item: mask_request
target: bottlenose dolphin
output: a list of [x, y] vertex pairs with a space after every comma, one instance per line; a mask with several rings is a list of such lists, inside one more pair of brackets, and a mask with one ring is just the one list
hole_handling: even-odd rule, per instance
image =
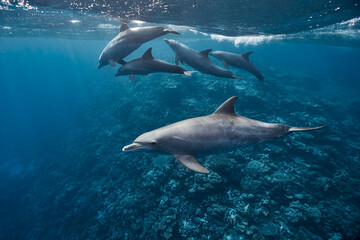
[[184, 74], [190, 77], [193, 71], [186, 71], [180, 67], [155, 58], [153, 57], [151, 52], [153, 48], [149, 48], [143, 55], [142, 57], [131, 61], [127, 63], [122, 60], [123, 66], [119, 68], [115, 76], [126, 75], [130, 75], [130, 79], [134, 82], [136, 81], [134, 75], [146, 75], [157, 72], [175, 73], [180, 74]]
[[249, 59], [250, 54], [254, 53], [252, 52], [248, 52], [241, 54], [236, 54], [228, 52], [222, 51], [215, 51], [209, 54], [217, 58], [222, 61], [223, 64], [226, 69], [229, 69], [228, 65], [235, 67], [240, 68], [247, 71], [252, 74], [256, 77], [262, 82], [264, 83], [264, 77], [251, 61]]
[[128, 28], [127, 24], [123, 23], [117, 36], [109, 42], [100, 55], [99, 60], [98, 69], [106, 65], [110, 64], [111, 66], [115, 66], [115, 62], [117, 62], [123, 59], [138, 48], [144, 43], [156, 38], [164, 35], [168, 33], [181, 34], [177, 32], [169, 30], [159, 26], [138, 27], [134, 28]]
[[132, 144], [125, 146], [122, 150], [126, 152], [148, 150], [154, 150], [174, 155], [177, 160], [191, 170], [201, 173], [209, 173], [209, 171], [199, 163], [193, 155], [200, 152], [209, 151], [223, 147], [236, 146], [252, 143], [262, 142], [285, 136], [292, 132], [314, 130], [325, 126], [300, 128], [298, 127], [291, 127], [281, 123], [267, 123], [247, 118], [236, 114], [233, 106], [238, 97], [235, 96], [230, 98], [226, 101], [211, 115], [184, 120], [140, 135]]
[[175, 62], [178, 66], [178, 62], [185, 63], [188, 65], [201, 72], [213, 75], [218, 77], [231, 78], [236, 78], [241, 79], [241, 77], [236, 77], [233, 73], [229, 71], [219, 67], [210, 60], [208, 56], [209, 52], [213, 49], [209, 49], [199, 52], [198, 52], [181, 43], [171, 39], [164, 39], [166, 43], [170, 46], [175, 53]]

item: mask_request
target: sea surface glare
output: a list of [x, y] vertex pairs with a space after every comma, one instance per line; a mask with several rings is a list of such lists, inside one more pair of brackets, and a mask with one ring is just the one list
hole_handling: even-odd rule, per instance
[[[166, 239], [220, 239], [283, 240], [287, 239], [360, 240], [360, 10], [358, 1], [275, 1], [232, 1], [174, 1], [90, 1], [30, 0], [26, 1], [0, 0], [0, 239], [12, 240], [23, 239]], [[222, 149], [196, 154], [197, 161], [211, 173], [202, 175], [187, 169], [172, 156], [153, 152], [122, 152], [123, 147], [132, 143], [140, 134], [183, 120], [212, 114], [223, 102], [234, 95], [239, 97], [234, 106], [239, 115], [261, 121], [299, 127], [327, 126], [314, 131], [296, 132], [272, 141]], [[222, 78], [199, 72], [180, 61], [179, 66], [188, 71], [195, 71], [190, 77], [183, 74], [157, 73], [136, 76], [136, 82], [132, 82], [128, 75], [114, 77], [121, 65], [97, 67], [100, 53], [118, 33], [122, 22], [127, 22], [129, 27], [160, 26], [182, 34], [168, 34], [146, 42], [123, 60], [127, 62], [140, 57], [151, 47], [153, 58], [175, 64], [175, 54], [163, 38], [173, 39], [199, 52], [208, 49], [239, 54], [253, 52], [248, 58], [263, 75], [266, 85], [249, 72], [229, 65], [229, 71], [243, 79]], [[210, 55], [210, 60], [220, 67], [226, 69], [220, 60]]]

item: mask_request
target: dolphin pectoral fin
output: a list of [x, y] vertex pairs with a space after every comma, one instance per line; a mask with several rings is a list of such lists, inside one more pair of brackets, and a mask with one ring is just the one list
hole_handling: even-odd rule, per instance
[[131, 74], [129, 75], [130, 77], [130, 79], [132, 82], [136, 82], [135, 75]]
[[224, 67], [227, 69], [229, 69], [228, 64], [223, 60], [222, 62]]
[[179, 61], [180, 59], [178, 55], [176, 55], [175, 58], [175, 64], [178, 65], [179, 63]]
[[186, 167], [191, 170], [199, 173], [203, 173], [208, 174], [209, 172], [206, 168], [199, 164], [199, 163], [195, 157], [191, 155], [186, 155], [174, 154], [175, 158]]
[[243, 78], [235, 75], [233, 75], [233, 78], [240, 79], [241, 79]]
[[115, 62], [113, 62], [115, 61], [111, 59], [107, 61], [109, 62], [108, 63], [112, 66], [116, 66]]
[[184, 74], [187, 76], [191, 77], [193, 73], [198, 72], [196, 71], [184, 71]]

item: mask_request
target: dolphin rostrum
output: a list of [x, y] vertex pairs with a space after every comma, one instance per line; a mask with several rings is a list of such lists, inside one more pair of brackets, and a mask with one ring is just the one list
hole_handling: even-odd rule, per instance
[[249, 59], [250, 54], [254, 53], [253, 52], [249, 52], [241, 54], [236, 54], [228, 52], [222, 51], [215, 51], [209, 54], [217, 58], [222, 61], [223, 64], [226, 69], [229, 69], [228, 65], [245, 70], [252, 74], [256, 77], [262, 82], [264, 82], [264, 78], [260, 71], [256, 68], [256, 67]]
[[99, 60], [98, 69], [106, 65], [110, 64], [111, 66], [115, 66], [115, 62], [118, 62], [122, 60], [127, 56], [138, 48], [144, 43], [164, 35], [168, 33], [181, 34], [177, 32], [169, 30], [159, 26], [138, 27], [134, 28], [129, 28], [124, 22], [121, 27], [118, 35], [109, 42], [100, 55]]
[[122, 60], [123, 66], [119, 68], [115, 76], [126, 75], [130, 75], [130, 79], [134, 82], [136, 81], [134, 75], [146, 75], [157, 72], [175, 73], [180, 74], [184, 74], [190, 77], [193, 71], [186, 71], [182, 68], [176, 65], [171, 64], [153, 57], [151, 52], [153, 48], [149, 48], [143, 55], [142, 57], [131, 61], [127, 63]]
[[201, 72], [213, 75], [218, 77], [231, 78], [236, 78], [241, 79], [241, 77], [236, 77], [233, 73], [229, 71], [219, 67], [210, 60], [208, 56], [209, 52], [213, 50], [209, 49], [203, 51], [198, 52], [181, 43], [171, 39], [165, 39], [165, 41], [172, 49], [176, 53], [175, 60], [176, 65], [178, 65], [178, 62], [185, 63], [188, 65]]
[[209, 173], [209, 171], [198, 162], [194, 156], [194, 154], [201, 152], [214, 150], [219, 148], [233, 146], [238, 146], [251, 143], [262, 142], [285, 136], [292, 132], [314, 130], [325, 126], [300, 128], [298, 127], [291, 127], [281, 123], [267, 123], [247, 118], [236, 114], [233, 105], [238, 98], [234, 96], [230, 98], [226, 101], [211, 115], [184, 120], [140, 135], [132, 144], [125, 146], [122, 150], [126, 152], [148, 150], [154, 150], [174, 155], [177, 160], [191, 170], [201, 173]]

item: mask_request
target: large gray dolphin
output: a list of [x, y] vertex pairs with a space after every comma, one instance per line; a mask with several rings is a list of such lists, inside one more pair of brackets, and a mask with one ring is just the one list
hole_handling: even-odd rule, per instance
[[171, 39], [165, 39], [165, 41], [172, 49], [176, 53], [175, 62], [177, 66], [179, 61], [188, 65], [201, 72], [213, 75], [218, 77], [231, 78], [235, 78], [242, 79], [236, 76], [231, 72], [219, 67], [210, 60], [208, 56], [209, 52], [213, 50], [209, 49], [203, 51], [198, 52], [181, 43]]
[[99, 60], [98, 68], [102, 67], [109, 64], [115, 67], [115, 62], [122, 60], [127, 56], [138, 48], [144, 43], [156, 38], [164, 35], [168, 33], [181, 34], [177, 32], [169, 30], [159, 26], [138, 27], [134, 28], [128, 28], [127, 24], [123, 23], [117, 36], [109, 42], [100, 55]]
[[134, 75], [146, 75], [157, 72], [175, 73], [180, 74], [184, 74], [190, 77], [193, 71], [186, 71], [180, 67], [155, 58], [153, 57], [151, 52], [153, 48], [149, 48], [143, 55], [142, 57], [131, 61], [127, 63], [122, 60], [123, 66], [119, 68], [115, 76], [126, 75], [130, 75], [130, 79], [134, 82], [136, 81]]
[[256, 77], [262, 82], [264, 82], [264, 78], [260, 71], [256, 68], [256, 67], [249, 59], [250, 54], [254, 53], [253, 52], [249, 52], [241, 54], [236, 54], [228, 52], [222, 51], [215, 51], [209, 54], [217, 58], [222, 61], [223, 64], [226, 69], [229, 69], [228, 65], [242, 69], [247, 71], [252, 74]]
[[220, 148], [226, 147], [266, 141], [285, 136], [292, 132], [313, 130], [321, 128], [324, 126], [303, 128], [295, 127], [291, 127], [281, 123], [267, 123], [247, 118], [236, 114], [233, 105], [239, 97], [232, 97], [226, 101], [211, 115], [184, 120], [140, 135], [133, 143], [124, 147], [123, 151], [127, 152], [134, 151], [153, 150], [175, 155], [176, 159], [188, 168], [196, 172], [203, 173], [209, 173], [209, 171], [200, 164], [193, 155], [200, 152], [209, 151]]

